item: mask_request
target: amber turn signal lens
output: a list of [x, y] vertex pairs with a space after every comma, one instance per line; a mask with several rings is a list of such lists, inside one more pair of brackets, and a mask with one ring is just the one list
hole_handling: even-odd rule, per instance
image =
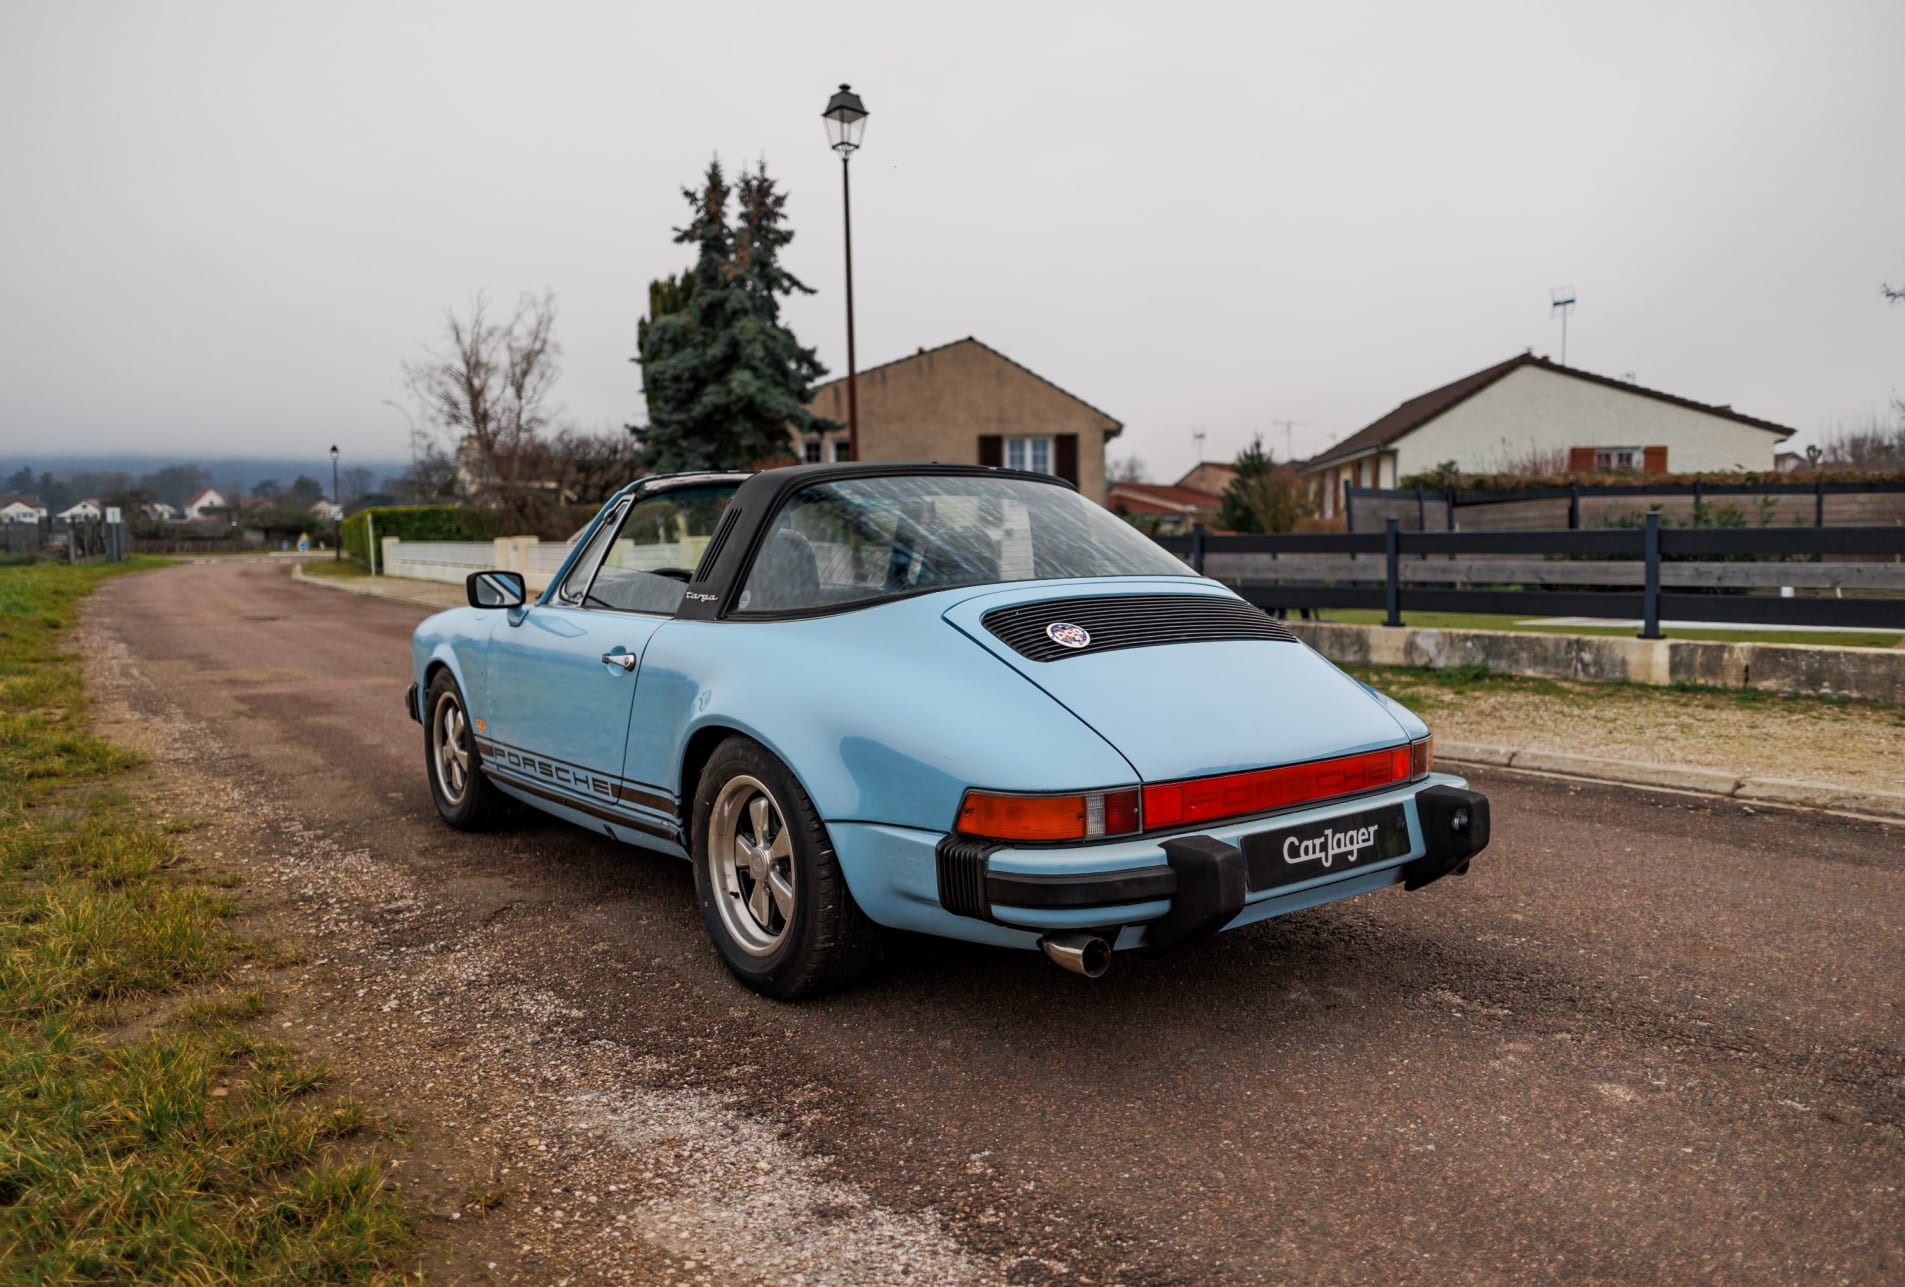
[[1412, 758], [1412, 779], [1418, 779], [1425, 777], [1431, 772], [1433, 765], [1433, 735], [1412, 742], [1411, 746]]
[[1053, 842], [1091, 839], [1137, 832], [1139, 791], [1129, 790], [1059, 795], [1008, 795], [971, 790], [965, 794], [955, 826], [956, 833], [973, 838], [1029, 842]]

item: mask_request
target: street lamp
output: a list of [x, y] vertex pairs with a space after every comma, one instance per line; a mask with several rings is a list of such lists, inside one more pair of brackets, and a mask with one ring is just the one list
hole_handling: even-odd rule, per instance
[[329, 450], [333, 465], [333, 490], [331, 499], [334, 521], [334, 561], [341, 563], [341, 505], [339, 483], [339, 448], [334, 443]]
[[840, 154], [843, 167], [843, 218], [845, 230], [846, 295], [848, 371], [847, 380], [849, 428], [849, 457], [854, 460], [860, 459], [857, 422], [857, 382], [854, 338], [849, 165], [850, 156], [859, 148], [868, 113], [859, 97], [844, 82], [829, 101], [823, 113], [831, 147]]

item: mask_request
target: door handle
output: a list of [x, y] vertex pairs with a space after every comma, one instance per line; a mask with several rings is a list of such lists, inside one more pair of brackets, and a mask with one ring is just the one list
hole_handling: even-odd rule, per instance
[[624, 672], [631, 672], [635, 669], [637, 662], [637, 657], [634, 653], [618, 649], [619, 650], [602, 654], [601, 660], [604, 664], [619, 666]]

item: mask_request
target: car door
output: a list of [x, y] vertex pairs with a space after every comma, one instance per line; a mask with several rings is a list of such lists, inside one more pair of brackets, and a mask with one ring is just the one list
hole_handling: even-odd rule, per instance
[[605, 520], [560, 585], [542, 601], [514, 612], [492, 632], [488, 653], [490, 727], [485, 732], [491, 763], [507, 783], [608, 821], [625, 813], [662, 812], [668, 799], [622, 779], [622, 765], [642, 654], [655, 630], [674, 615], [693, 567], [734, 487], [729, 485], [638, 494]]

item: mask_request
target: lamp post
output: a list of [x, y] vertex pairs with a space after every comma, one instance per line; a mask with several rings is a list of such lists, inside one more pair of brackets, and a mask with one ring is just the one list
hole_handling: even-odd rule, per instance
[[848, 447], [850, 459], [859, 460], [857, 413], [857, 382], [854, 338], [849, 163], [852, 153], [858, 149], [868, 113], [859, 97], [844, 82], [829, 101], [823, 113], [831, 147], [840, 154], [843, 168], [843, 219], [845, 230], [845, 262], [848, 366], [847, 383], [849, 432]]
[[341, 504], [339, 482], [339, 450], [335, 444], [329, 449], [333, 465], [333, 490], [331, 500], [334, 522], [334, 561], [341, 563]]

